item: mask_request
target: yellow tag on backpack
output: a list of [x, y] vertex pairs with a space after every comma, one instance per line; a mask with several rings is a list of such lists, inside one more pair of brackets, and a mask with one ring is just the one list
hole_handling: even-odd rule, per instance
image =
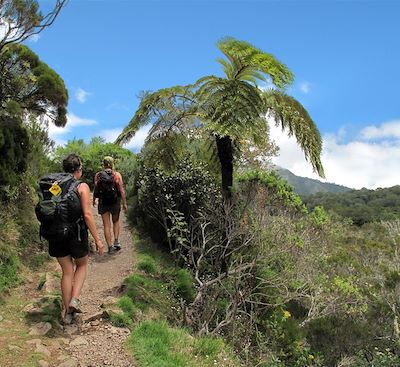
[[60, 194], [62, 190], [60, 186], [59, 187], [58, 182], [54, 182], [49, 190], [52, 194], [53, 196], [57, 196], [60, 195]]

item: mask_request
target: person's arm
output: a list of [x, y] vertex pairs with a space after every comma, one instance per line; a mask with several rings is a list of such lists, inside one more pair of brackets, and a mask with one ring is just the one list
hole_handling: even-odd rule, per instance
[[117, 180], [116, 184], [118, 185], [118, 189], [121, 195], [123, 209], [126, 214], [127, 210], [126, 194], [123, 183], [122, 175], [118, 172], [116, 172], [118, 180]]
[[94, 179], [94, 186], [93, 193], [92, 204], [95, 208], [96, 204], [97, 189], [98, 181], [98, 173], [96, 173]]
[[80, 197], [83, 215], [85, 222], [90, 232], [94, 239], [97, 251], [102, 256], [104, 252], [104, 246], [99, 236], [92, 213], [91, 209], [90, 200], [90, 191], [89, 186], [85, 183], [80, 183], [78, 190]]

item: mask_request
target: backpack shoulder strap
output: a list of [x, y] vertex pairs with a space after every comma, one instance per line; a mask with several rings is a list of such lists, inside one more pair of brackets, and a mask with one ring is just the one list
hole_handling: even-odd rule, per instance
[[[78, 189], [77, 188], [81, 182], [81, 180], [78, 180], [73, 177], [72, 178], [68, 183], [65, 189], [65, 192], [63, 192], [63, 196], [67, 195], [70, 192], [76, 189]], [[79, 194], [77, 190], [78, 196]]]

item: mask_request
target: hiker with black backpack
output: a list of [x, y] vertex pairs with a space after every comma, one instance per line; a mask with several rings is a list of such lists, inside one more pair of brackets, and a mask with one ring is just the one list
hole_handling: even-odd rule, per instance
[[[111, 254], [118, 252], [121, 248], [121, 243], [119, 242], [120, 228], [120, 221], [121, 199], [124, 212], [126, 213], [127, 209], [126, 196], [121, 174], [118, 172], [113, 170], [113, 165], [114, 161], [112, 157], [106, 156], [103, 160], [103, 170], [96, 173], [94, 181], [93, 206], [96, 206], [96, 199], [99, 198], [98, 207], [98, 212], [102, 218], [104, 229], [104, 234], [108, 247], [108, 253]], [[111, 222], [112, 222], [114, 238], [114, 242], [112, 242], [111, 229]]]
[[49, 255], [56, 258], [62, 269], [61, 290], [65, 313], [63, 320], [65, 324], [69, 324], [73, 321], [75, 314], [81, 312], [81, 303], [79, 299], [82, 288], [87, 275], [89, 247], [88, 242], [88, 228], [94, 239], [97, 251], [101, 256], [104, 252], [104, 246], [97, 231], [91, 209], [90, 190], [88, 185], [80, 181], [82, 174], [82, 164], [78, 155], [71, 153], [63, 161], [64, 173], [57, 173], [49, 174], [41, 178], [39, 182], [39, 201], [35, 209], [37, 217], [40, 222], [40, 236], [49, 241]]

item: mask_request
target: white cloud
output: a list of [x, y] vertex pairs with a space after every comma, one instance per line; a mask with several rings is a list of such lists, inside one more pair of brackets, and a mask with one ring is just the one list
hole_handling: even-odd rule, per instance
[[38, 34], [34, 34], [28, 38], [29, 41], [33, 43], [39, 42], [37, 41], [40, 39], [40, 35]]
[[[150, 125], [141, 128], [137, 131], [135, 135], [130, 142], [124, 145], [125, 148], [137, 151], [141, 149], [144, 144], [146, 138], [151, 127]], [[117, 128], [111, 129], [103, 130], [98, 134], [108, 142], [114, 142], [121, 132], [122, 132], [123, 128]]]
[[361, 130], [360, 135], [361, 138], [367, 140], [379, 139], [390, 138], [395, 138], [400, 139], [400, 120], [392, 120], [394, 121], [389, 121], [382, 124], [378, 126], [372, 125], [368, 126]]
[[308, 82], [302, 82], [299, 87], [302, 93], [303, 92], [304, 94], [308, 94], [310, 91], [310, 83]]
[[74, 127], [96, 125], [97, 123], [95, 120], [82, 118], [72, 113], [68, 113], [70, 114], [67, 114], [67, 123], [65, 127], [58, 127], [54, 125], [54, 124], [50, 122], [49, 125], [49, 137], [54, 140], [56, 140], [58, 136], [66, 134], [72, 131]]
[[[0, 41], [4, 40], [4, 37], [5, 39], [7, 33], [10, 31], [10, 27], [14, 27], [15, 25], [16, 24], [7, 20], [3, 17], [0, 17]], [[14, 30], [9, 33], [7, 37], [7, 39], [11, 39], [19, 35], [21, 31], [20, 30], [19, 28], [14, 28]]]
[[85, 103], [87, 99], [87, 97], [91, 95], [91, 93], [86, 91], [81, 88], [78, 88], [75, 93], [75, 96], [79, 103]]
[[335, 183], [358, 189], [364, 187], [372, 189], [380, 187], [389, 187], [400, 184], [400, 170], [398, 170], [398, 163], [400, 160], [400, 141], [394, 142], [383, 141], [375, 142], [368, 142], [360, 140], [355, 140], [347, 142], [343, 142], [344, 129], [340, 129], [337, 134], [323, 136], [323, 144], [322, 161], [325, 171], [326, 179], [322, 180], [313, 172], [310, 164], [305, 160], [303, 152], [298, 146], [294, 137], [288, 138], [286, 133], [271, 125], [271, 138], [275, 140], [280, 149], [280, 156], [273, 160], [274, 163], [288, 169], [297, 175], [307, 177], [318, 179], [322, 181]]

